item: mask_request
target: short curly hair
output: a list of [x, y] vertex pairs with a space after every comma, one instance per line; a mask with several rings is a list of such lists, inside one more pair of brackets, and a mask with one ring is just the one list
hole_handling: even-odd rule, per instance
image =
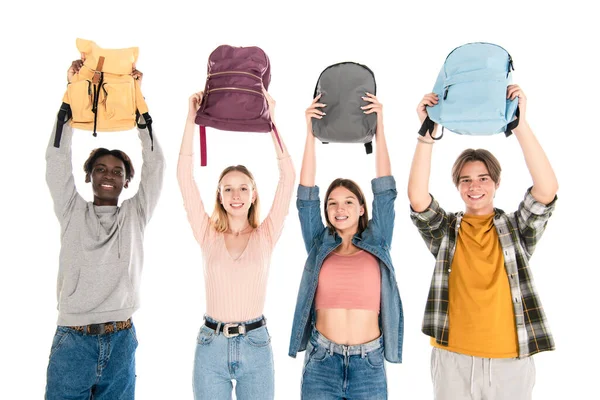
[[112, 149], [114, 150], [109, 150], [105, 148], [97, 148], [92, 150], [88, 158], [84, 164], [84, 172], [89, 176], [92, 172], [95, 161], [99, 158], [106, 155], [111, 155], [119, 159], [124, 163], [125, 169], [125, 178], [130, 181], [133, 179], [135, 172], [132, 162], [128, 155], [124, 152], [120, 150]]

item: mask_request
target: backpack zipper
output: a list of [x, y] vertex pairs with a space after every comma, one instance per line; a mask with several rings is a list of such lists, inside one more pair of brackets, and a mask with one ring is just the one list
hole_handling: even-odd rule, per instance
[[221, 88], [216, 88], [210, 89], [207, 91], [207, 95], [208, 94], [215, 91], [226, 90], [237, 90], [251, 92], [258, 94], [262, 96], [263, 94], [262, 92], [255, 90], [243, 88], [231, 87], [223, 87]]
[[243, 71], [224, 71], [222, 72], [217, 72], [208, 74], [207, 79], [216, 76], [220, 75], [233, 74], [240, 74], [250, 76], [257, 79], [258, 80], [262, 81], [261, 77], [251, 73]]

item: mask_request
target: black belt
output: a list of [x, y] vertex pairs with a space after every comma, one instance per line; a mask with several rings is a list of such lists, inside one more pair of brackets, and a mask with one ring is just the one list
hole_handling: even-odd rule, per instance
[[220, 322], [214, 323], [210, 321], [205, 319], [204, 325], [218, 333], [222, 332], [224, 336], [228, 338], [233, 337], [240, 335], [244, 335], [253, 330], [261, 327], [266, 325], [266, 318], [263, 317], [258, 321], [249, 324], [237, 323], [226, 323], [224, 324]]

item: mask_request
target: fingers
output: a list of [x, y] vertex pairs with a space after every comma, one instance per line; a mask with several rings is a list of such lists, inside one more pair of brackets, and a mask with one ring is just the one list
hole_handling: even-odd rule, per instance
[[321, 92], [320, 94], [319, 94], [313, 99], [312, 104], [318, 103], [316, 102], [321, 98], [322, 94]]
[[433, 93], [428, 93], [430, 94], [426, 94], [420, 102], [417, 108], [419, 110], [423, 110], [427, 107], [425, 106], [429, 106], [431, 107], [436, 105], [439, 101], [437, 94]]
[[517, 96], [521, 99], [525, 99], [525, 95], [521, 88], [517, 85], [509, 85], [507, 88], [507, 99], [514, 100]]

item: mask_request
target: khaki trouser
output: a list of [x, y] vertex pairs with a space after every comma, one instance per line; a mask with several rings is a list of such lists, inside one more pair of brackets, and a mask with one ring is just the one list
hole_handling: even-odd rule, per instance
[[431, 358], [431, 370], [435, 400], [532, 400], [532, 392], [535, 382], [535, 368], [533, 358], [527, 357], [522, 359], [512, 358], [484, 358], [469, 356], [433, 347]]

